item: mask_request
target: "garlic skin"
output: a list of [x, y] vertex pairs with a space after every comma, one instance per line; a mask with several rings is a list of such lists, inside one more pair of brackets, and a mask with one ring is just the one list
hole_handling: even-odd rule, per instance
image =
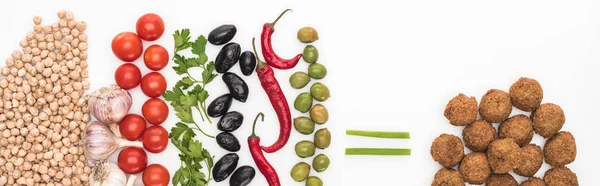
[[122, 89], [118, 86], [114, 84], [106, 87], [103, 87], [92, 93], [89, 99], [88, 104], [89, 109], [93, 116], [99, 121], [106, 124], [119, 122], [129, 111], [131, 107], [132, 103], [132, 98], [128, 91]]
[[122, 138], [117, 137], [111, 130], [108, 125], [97, 121], [91, 121], [86, 127], [83, 138], [83, 148], [85, 157], [90, 161], [94, 163], [106, 160], [109, 156], [115, 152], [118, 148], [126, 146], [134, 146], [138, 147], [143, 148], [143, 144], [139, 141], [129, 141]]
[[90, 186], [125, 186], [127, 182], [127, 178], [125, 173], [115, 164], [107, 161], [102, 161], [94, 166], [92, 169], [89, 180]]

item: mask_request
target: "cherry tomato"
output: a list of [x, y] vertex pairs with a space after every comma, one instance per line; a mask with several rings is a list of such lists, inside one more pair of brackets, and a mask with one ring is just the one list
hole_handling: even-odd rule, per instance
[[143, 145], [146, 150], [152, 153], [159, 153], [163, 151], [167, 148], [168, 142], [168, 133], [166, 129], [165, 129], [161, 126], [151, 126], [144, 131], [142, 138]]
[[135, 141], [139, 139], [142, 135], [144, 132], [146, 128], [146, 121], [142, 116], [135, 114], [128, 114], [123, 118], [119, 124], [119, 130], [122, 136], [126, 139], [131, 141]]
[[136, 24], [136, 30], [140, 37], [145, 40], [148, 41], [152, 41], [156, 40], [161, 37], [163, 33], [165, 28], [164, 23], [161, 17], [156, 14], [152, 13], [149, 13], [144, 15], [139, 18]]
[[170, 179], [170, 175], [167, 169], [163, 166], [159, 164], [152, 164], [147, 167], [144, 171], [142, 175], [142, 180], [145, 186], [167, 186], [169, 183]]
[[135, 87], [139, 85], [142, 78], [140, 69], [135, 65], [133, 64], [127, 63], [120, 66], [116, 69], [114, 77], [117, 84], [117, 85], [123, 89], [127, 90]]
[[135, 60], [141, 56], [143, 49], [142, 42], [140, 38], [135, 33], [131, 32], [122, 32], [116, 36], [112, 41], [112, 50], [116, 57], [123, 61], [127, 62], [131, 62]]
[[118, 158], [118, 165], [120, 169], [124, 172], [128, 174], [136, 174], [141, 172], [146, 168], [147, 164], [148, 161], [147, 156], [143, 149], [136, 147], [126, 147], [119, 153]]
[[145, 51], [144, 54], [144, 62], [147, 67], [152, 70], [157, 71], [162, 69], [166, 66], [167, 66], [169, 59], [169, 55], [166, 49], [160, 45], [150, 45]]
[[148, 96], [154, 98], [160, 96], [166, 91], [167, 85], [166, 78], [165, 80], [164, 76], [157, 72], [150, 72], [143, 77], [141, 81], [141, 88], [143, 93]]
[[169, 109], [167, 105], [163, 100], [156, 98], [151, 98], [144, 103], [142, 107], [142, 114], [146, 119], [148, 123], [155, 125], [159, 125], [163, 123], [167, 118], [168, 117]]

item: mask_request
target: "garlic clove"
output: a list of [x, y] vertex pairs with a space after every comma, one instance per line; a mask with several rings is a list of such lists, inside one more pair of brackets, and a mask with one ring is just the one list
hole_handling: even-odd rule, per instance
[[111, 86], [103, 87], [92, 93], [88, 101], [88, 106], [90, 111], [95, 118], [99, 121], [106, 124], [119, 122], [129, 111], [131, 107], [132, 103], [132, 98], [130, 94], [126, 90], [122, 89], [116, 85], [109, 85]]

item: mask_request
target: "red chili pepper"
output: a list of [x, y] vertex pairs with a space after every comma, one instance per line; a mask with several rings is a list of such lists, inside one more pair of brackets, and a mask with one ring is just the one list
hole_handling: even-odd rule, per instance
[[248, 141], [249, 149], [254, 161], [256, 164], [259, 170], [263, 175], [266, 179], [270, 186], [281, 186], [278, 175], [276, 171], [269, 162], [265, 158], [260, 147], [260, 138], [255, 133], [255, 129], [256, 123], [259, 117], [260, 116], [264, 122], [264, 115], [261, 111], [256, 117], [254, 121], [252, 131], [252, 135], [248, 137]]
[[265, 59], [266, 63], [275, 68], [280, 69], [289, 69], [295, 67], [299, 61], [303, 54], [297, 54], [294, 58], [290, 59], [284, 59], [278, 56], [273, 49], [271, 43], [271, 38], [274, 31], [274, 27], [277, 22], [286, 12], [291, 11], [291, 9], [285, 9], [274, 22], [270, 23], [265, 23], [263, 26], [263, 30], [261, 36], [261, 42], [262, 52]]
[[284, 94], [277, 80], [274, 76], [274, 72], [270, 66], [261, 61], [257, 54], [255, 44], [255, 38], [253, 38], [253, 48], [258, 60], [256, 71], [262, 86], [268, 96], [272, 106], [277, 114], [280, 126], [280, 133], [277, 141], [272, 145], [267, 147], [263, 146], [261, 147], [264, 151], [268, 153], [272, 153], [277, 151], [284, 147], [288, 141], [290, 136], [292, 123], [291, 118], [291, 114], [289, 106]]

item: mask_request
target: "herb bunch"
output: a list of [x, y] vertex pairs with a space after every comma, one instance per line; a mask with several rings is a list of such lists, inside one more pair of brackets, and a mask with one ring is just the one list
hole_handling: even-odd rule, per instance
[[[194, 186], [202, 186], [207, 185], [211, 179], [211, 171], [214, 165], [213, 156], [202, 146], [202, 142], [193, 139], [196, 135], [195, 131], [198, 131], [210, 138], [215, 137], [204, 132], [195, 121], [192, 114], [193, 109], [198, 110], [203, 121], [207, 121], [212, 124], [206, 110], [206, 103], [209, 93], [205, 88], [208, 83], [212, 82], [217, 75], [215, 72], [215, 65], [213, 61], [208, 62], [208, 58], [205, 52], [205, 48], [207, 43], [207, 39], [202, 34], [192, 43], [189, 29], [176, 30], [173, 35], [175, 42], [175, 46], [173, 60], [176, 64], [173, 68], [176, 73], [183, 76], [172, 89], [167, 91], [163, 94], [163, 98], [173, 107], [180, 121], [171, 130], [169, 137], [171, 141], [180, 151], [179, 157], [181, 161], [181, 166], [175, 173], [172, 180], [173, 185]], [[198, 67], [203, 69], [202, 74], [202, 79], [197, 79], [190, 75], [189, 69]], [[190, 48], [195, 57], [187, 57], [178, 53]], [[201, 171], [205, 165], [208, 170], [208, 177]]]

